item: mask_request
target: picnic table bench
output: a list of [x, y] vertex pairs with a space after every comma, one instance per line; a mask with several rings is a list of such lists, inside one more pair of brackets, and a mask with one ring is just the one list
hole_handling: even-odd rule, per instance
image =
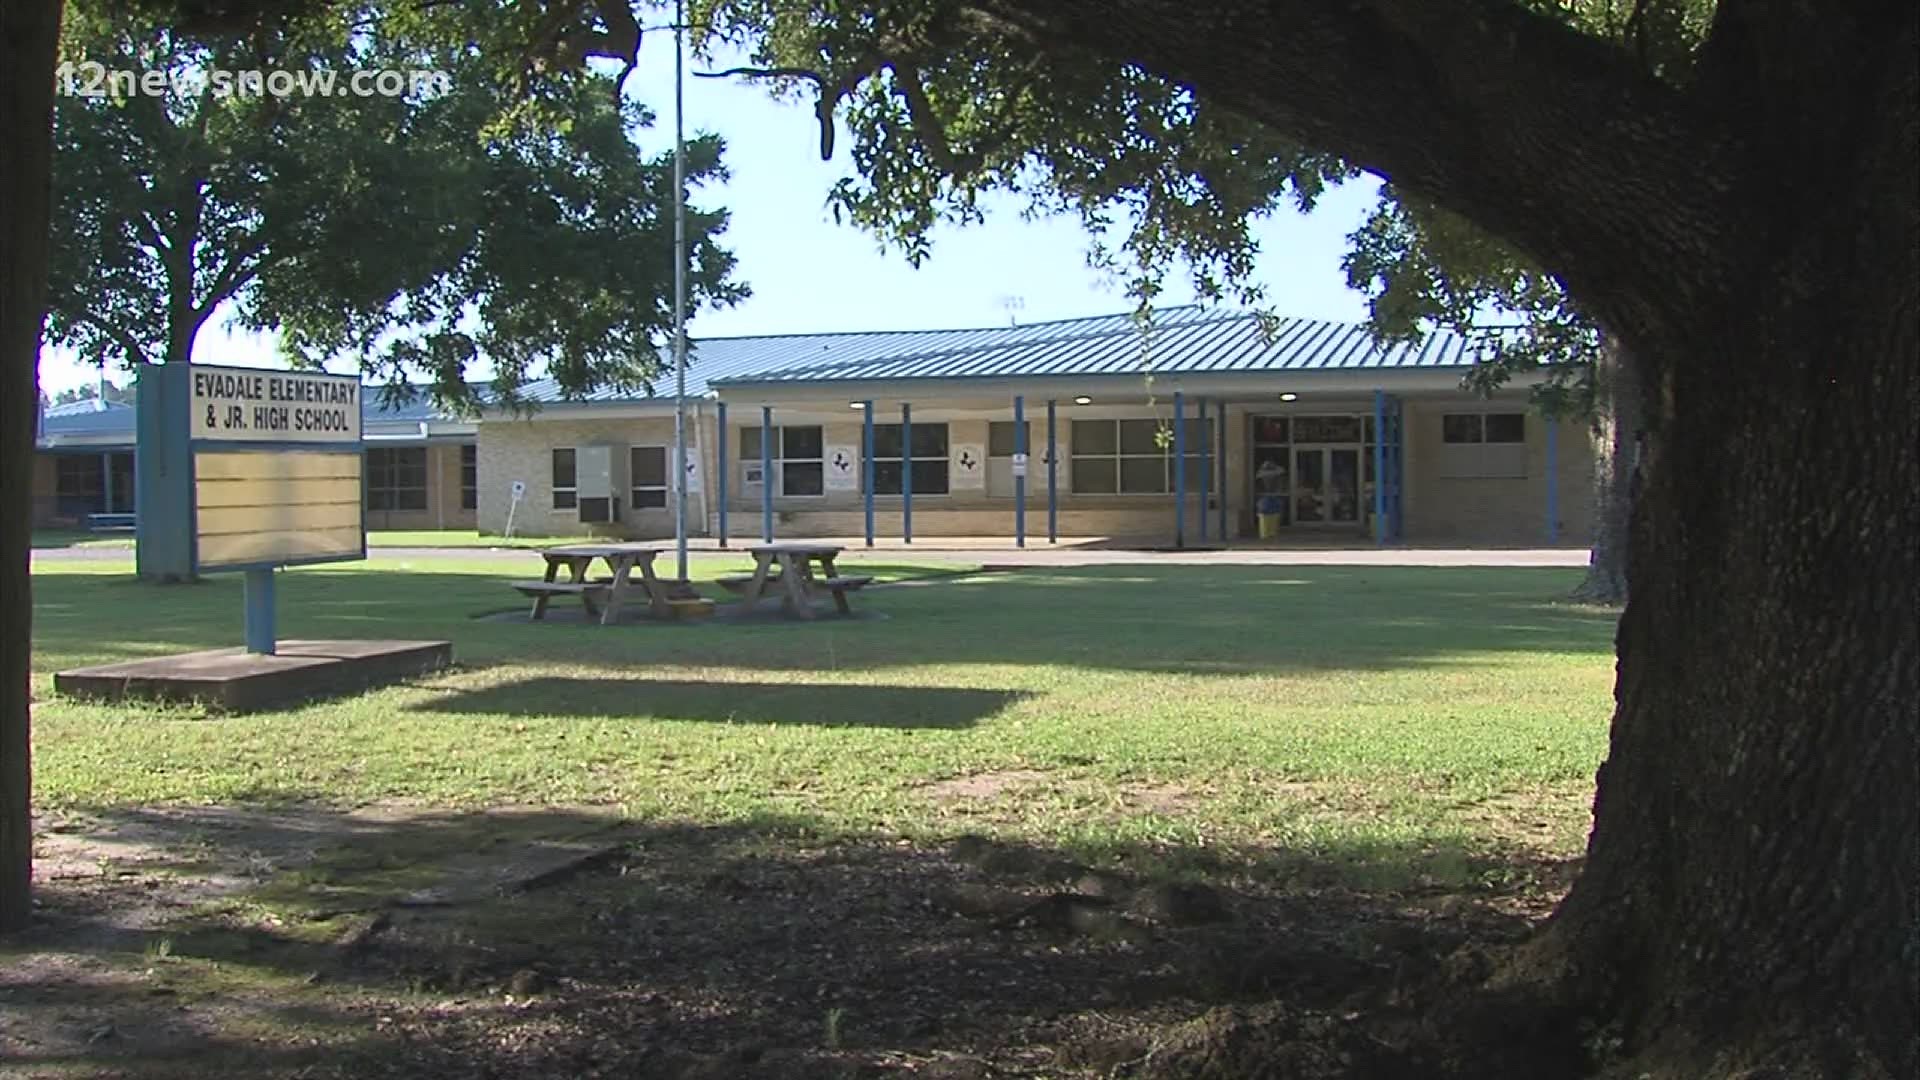
[[[872, 582], [872, 576], [842, 575], [837, 570], [834, 562], [843, 549], [839, 546], [801, 543], [776, 543], [751, 546], [746, 549], [755, 558], [756, 566], [752, 573], [723, 576], [715, 580], [723, 587], [740, 594], [742, 604], [750, 609], [766, 597], [771, 589], [779, 590], [783, 610], [792, 617], [810, 619], [814, 617], [813, 602], [821, 592], [830, 594], [837, 611], [844, 616], [853, 613], [846, 594], [859, 590]], [[812, 571], [816, 562], [822, 572], [817, 575]]]
[[[614, 625], [623, 605], [637, 589], [655, 616], [669, 616], [672, 610], [667, 584], [656, 576], [652, 562], [661, 549], [649, 544], [608, 543], [568, 545], [540, 550], [547, 566], [542, 581], [515, 581], [511, 587], [533, 599], [530, 620], [544, 620], [549, 602], [555, 596], [579, 595], [589, 618], [598, 618], [602, 625]], [[611, 572], [611, 576], [588, 579], [593, 563], [604, 559]], [[566, 580], [559, 580], [563, 567], [568, 573]]]
[[112, 513], [90, 513], [86, 515], [86, 525], [89, 531], [95, 533], [118, 532], [130, 532], [136, 529], [137, 519], [135, 513], [114, 512]]

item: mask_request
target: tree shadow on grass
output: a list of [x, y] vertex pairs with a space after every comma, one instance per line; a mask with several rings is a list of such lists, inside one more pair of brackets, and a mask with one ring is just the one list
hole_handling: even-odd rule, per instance
[[970, 727], [1033, 695], [1023, 691], [943, 687], [784, 682], [693, 681], [639, 678], [580, 678], [550, 676], [528, 678], [478, 689], [456, 691], [410, 707], [410, 711], [507, 716], [638, 717], [699, 722], [909, 729], [961, 729]]
[[[283, 637], [451, 638], [462, 662], [565, 662], [627, 669], [639, 664], [680, 664], [777, 672], [836, 668], [866, 670], [940, 663], [1062, 665], [1091, 670], [1260, 675], [1448, 667], [1505, 655], [1610, 654], [1616, 618], [1611, 612], [1553, 602], [1579, 578], [1576, 569], [1532, 569], [1171, 565], [1143, 564], [1034, 569], [862, 592], [858, 605], [885, 619], [723, 624], [709, 622], [638, 627], [539, 626], [472, 618], [518, 603], [506, 582], [529, 575], [504, 568], [500, 575], [385, 569], [288, 573], [279, 587]], [[36, 591], [35, 651], [40, 670], [239, 643], [240, 600], [237, 581], [190, 589], [141, 585], [124, 576], [62, 572]]]
[[[768, 817], [723, 825], [628, 821], [590, 810], [544, 809], [466, 813], [305, 809], [257, 815], [152, 810], [100, 812], [88, 826], [99, 836], [148, 835], [172, 813], [203, 859], [260, 867], [262, 851], [289, 853], [250, 886], [144, 926], [119, 917], [154, 889], [143, 875], [47, 885], [41, 925], [0, 945], [0, 1048], [25, 1067], [111, 1070], [125, 1076], [371, 1076], [630, 1075], [660, 1078], [915, 1075], [930, 1062], [962, 1063], [961, 1077], [1017, 1068], [1065, 1077], [1107, 1075], [1112, 1064], [1145, 1056], [1180, 1023], [1219, 1007], [1266, 1003], [1323, 1014], [1370, 1011], [1462, 943], [1510, 943], [1529, 929], [1512, 893], [1420, 885], [1419, 866], [1441, 856], [1540, 880], [1545, 869], [1494, 853], [1375, 846], [1361, 853], [1118, 845], [1092, 852], [966, 836], [944, 844], [828, 834], [806, 817]], [[461, 856], [497, 849], [503, 856], [553, 837], [591, 840], [597, 855], [571, 869], [449, 906], [410, 906], [403, 900]], [[1350, 860], [1399, 863], [1407, 873], [1369, 890], [1340, 885]], [[1210, 889], [1218, 907], [1184, 915], [1164, 905], [1173, 882]], [[1094, 896], [1062, 917], [1057, 896]], [[1570, 1075], [1564, 1061], [1542, 1062], [1539, 1075]], [[332, 833], [340, 843], [313, 850], [314, 836]]]

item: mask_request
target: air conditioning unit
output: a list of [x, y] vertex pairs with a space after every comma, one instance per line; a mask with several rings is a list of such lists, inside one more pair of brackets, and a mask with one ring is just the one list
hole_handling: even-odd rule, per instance
[[578, 518], [583, 524], [610, 523], [619, 520], [619, 506], [614, 469], [618, 449], [610, 445], [580, 446], [576, 451], [576, 475]]

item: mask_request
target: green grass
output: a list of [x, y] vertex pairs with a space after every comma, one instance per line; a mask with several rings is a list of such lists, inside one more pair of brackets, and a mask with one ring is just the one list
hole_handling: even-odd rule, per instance
[[[40, 563], [35, 578], [36, 798], [49, 807], [87, 809], [170, 803], [317, 800], [346, 806], [393, 798], [442, 806], [604, 804], [636, 817], [713, 823], [792, 822], [822, 834], [881, 834], [927, 841], [972, 831], [1094, 854], [1131, 847], [1191, 853], [1290, 852], [1350, 884], [1469, 883], [1515, 856], [1561, 857], [1577, 852], [1612, 704], [1611, 614], [1554, 602], [1578, 579], [1568, 570], [1144, 566], [1038, 570], [863, 592], [857, 602], [886, 618], [809, 624], [529, 625], [473, 617], [519, 605], [504, 583], [536, 570], [445, 555], [291, 571], [281, 584], [281, 636], [451, 638], [461, 669], [362, 696], [247, 717], [50, 700], [52, 672], [71, 666], [237, 643], [241, 598], [237, 578], [164, 588], [137, 583], [118, 562]], [[738, 555], [695, 558], [696, 581], [743, 567]], [[888, 579], [929, 572], [883, 556], [858, 570]], [[999, 773], [987, 793], [943, 792], [940, 781]]]

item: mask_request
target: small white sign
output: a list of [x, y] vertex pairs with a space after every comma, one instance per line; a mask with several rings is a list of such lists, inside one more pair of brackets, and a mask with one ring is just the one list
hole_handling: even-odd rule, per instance
[[827, 446], [825, 462], [825, 488], [830, 491], [858, 491], [860, 487], [859, 455], [856, 446]]
[[361, 385], [358, 377], [200, 365], [189, 366], [191, 435], [194, 440], [318, 443], [350, 443], [361, 441]]
[[1023, 453], [1014, 453], [1011, 458], [1012, 475], [1016, 478], [1022, 478], [1028, 476], [1028, 466], [1029, 462], [1028, 455]]
[[690, 494], [699, 494], [702, 489], [702, 483], [698, 457], [689, 449], [685, 464], [685, 491]]
[[977, 489], [985, 486], [986, 474], [986, 448], [978, 444], [955, 444], [951, 449], [949, 460], [950, 487], [958, 489]]

